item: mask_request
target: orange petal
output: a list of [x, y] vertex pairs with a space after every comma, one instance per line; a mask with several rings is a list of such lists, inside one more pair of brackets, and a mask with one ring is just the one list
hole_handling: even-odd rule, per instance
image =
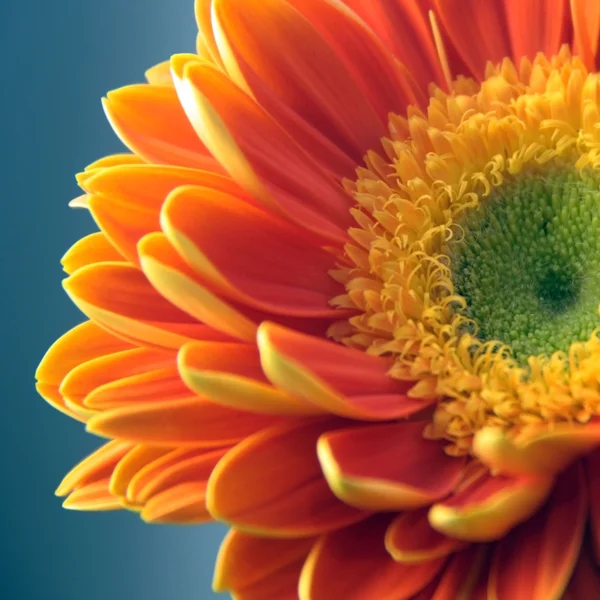
[[336, 421], [318, 419], [295, 422], [274, 427], [258, 433], [239, 444], [220, 462], [209, 481], [207, 504], [210, 511], [216, 519], [231, 523], [237, 528], [254, 533], [262, 533], [279, 537], [295, 537], [310, 536], [329, 531], [364, 519], [367, 514], [342, 503], [331, 493], [322, 475], [315, 449], [318, 437]]
[[173, 81], [170, 69], [170, 61], [166, 60], [157, 64], [145, 71], [145, 77], [149, 84], [157, 86], [173, 86]]
[[83, 402], [84, 406], [92, 410], [105, 410], [150, 402], [161, 402], [189, 397], [189, 390], [181, 379], [175, 366], [162, 369], [158, 369], [112, 381], [96, 388], [86, 396]]
[[379, 37], [401, 62], [415, 79], [420, 89], [426, 94], [430, 83], [436, 83], [440, 85], [445, 81], [440, 65], [427, 14], [428, 3], [421, 0], [371, 0], [368, 4], [361, 0], [344, 0], [345, 4], [351, 7], [377, 33]]
[[343, 243], [346, 239], [346, 229], [350, 222], [350, 199], [339, 184], [327, 174], [319, 165], [300, 149], [284, 130], [279, 127], [260, 106], [222, 73], [209, 65], [179, 57], [173, 57], [172, 67], [176, 77], [176, 85], [183, 107], [201, 139], [237, 182], [259, 200], [283, 216], [326, 239]]
[[506, 534], [514, 527], [531, 516], [545, 500], [552, 488], [553, 480], [549, 477], [522, 476], [518, 477], [495, 476], [484, 474], [471, 482], [444, 501], [434, 504], [429, 513], [429, 521], [433, 528], [441, 533], [461, 540], [482, 542], [499, 539]]
[[61, 260], [63, 268], [67, 274], [71, 274], [76, 270], [87, 265], [100, 262], [112, 262], [125, 261], [124, 257], [110, 242], [103, 232], [97, 232], [84, 237], [74, 244], [65, 254]]
[[99, 357], [122, 351], [132, 349], [131, 345], [110, 334], [89, 320], [78, 325], [59, 338], [47, 351], [36, 372], [35, 376], [38, 381], [47, 384], [60, 384], [68, 372], [80, 364]]
[[583, 463], [587, 476], [587, 487], [589, 500], [590, 514], [590, 530], [596, 561], [600, 564], [600, 477], [597, 476], [600, 471], [600, 450], [595, 450], [587, 455], [584, 459]]
[[284, 567], [246, 588], [236, 590], [234, 596], [235, 600], [298, 600], [298, 582], [302, 568], [305, 560], [300, 560]]
[[594, 0], [570, 0], [571, 20], [573, 27], [573, 35], [574, 39], [573, 44], [575, 52], [582, 60], [589, 71], [595, 71], [596, 56], [598, 49], [598, 41], [600, 30], [600, 5]]
[[85, 167], [85, 172], [89, 172], [91, 173], [96, 170], [120, 165], [133, 164], [144, 164], [144, 160], [139, 156], [135, 154], [119, 153], [118, 154], [108, 155], [97, 160]]
[[39, 395], [49, 404], [54, 408], [67, 416], [68, 416], [81, 422], [86, 422], [90, 415], [81, 411], [75, 409], [68, 406], [65, 400], [59, 390], [59, 386], [55, 385], [41, 383], [37, 382], [35, 387]]
[[503, 58], [513, 56], [508, 33], [504, 4], [504, 0], [489, 0], [485, 2], [478, 0], [435, 0], [436, 11], [452, 42], [463, 60], [479, 81], [483, 79], [486, 62], [499, 63]]
[[334, 532], [321, 538], [316, 544], [309, 555], [300, 578], [299, 593], [301, 600], [330, 600], [334, 599], [355, 600], [373, 599], [382, 600], [408, 600], [428, 584], [437, 574], [443, 566], [444, 558], [413, 565], [408, 565], [394, 562], [384, 548], [383, 538], [390, 519], [384, 515], [379, 515], [361, 523]]
[[177, 449], [157, 459], [140, 470], [130, 481], [127, 491], [127, 500], [135, 504], [145, 504], [153, 497], [177, 485], [188, 482], [193, 482], [206, 484], [214, 468], [218, 462], [230, 448], [229, 446], [224, 448], [215, 449]]
[[346, 503], [366, 510], [389, 511], [412, 509], [429, 505], [433, 502], [448, 495], [460, 481], [465, 462], [464, 458], [451, 457], [444, 453], [443, 446], [440, 442], [423, 439], [424, 422], [398, 422], [397, 423], [366, 426], [330, 432], [320, 438], [317, 446], [319, 459], [325, 476], [334, 494]]
[[[215, 0], [213, 12], [215, 24], [220, 35], [218, 40], [222, 58], [233, 80], [255, 93], [259, 103], [266, 99], [260, 87], [256, 89], [246, 78], [254, 76], [270, 91], [276, 95], [306, 121], [318, 129], [334, 144], [359, 163], [366, 151], [378, 147], [381, 137], [387, 133], [387, 114], [379, 116], [368, 100], [367, 94], [352, 75], [339, 56], [305, 16], [285, 0], [249, 0], [241, 4], [233, 0]], [[336, 25], [343, 29], [346, 16], [337, 9]], [[352, 41], [355, 45], [363, 40], [356, 36]], [[359, 28], [365, 39], [368, 34]], [[401, 95], [397, 103], [403, 103]]]
[[501, 429], [490, 427], [481, 430], [474, 436], [473, 447], [475, 455], [494, 471], [510, 474], [543, 474], [552, 475], [564, 469], [569, 463], [600, 445], [600, 419], [592, 419], [587, 424], [571, 423], [554, 423], [551, 428], [545, 425], [539, 427], [531, 426], [514, 438], [509, 438]]
[[210, 57], [210, 60], [219, 67], [224, 68], [216, 42], [212, 24], [212, 8], [213, 0], [195, 0], [195, 16], [199, 31], [199, 38], [201, 38], [203, 46]]
[[141, 511], [141, 518], [148, 523], [170, 523], [189, 524], [211, 522], [212, 518], [206, 509], [205, 502], [205, 496], [206, 484], [197, 482], [185, 482], [170, 488], [158, 494], [150, 499]]
[[68, 375], [62, 381], [60, 390], [63, 395], [76, 404], [82, 404], [84, 399], [97, 388], [118, 380], [157, 369], [175, 365], [175, 355], [171, 352], [140, 348], [126, 350], [99, 357], [82, 363], [70, 371]]
[[454, 538], [447, 537], [432, 528], [428, 520], [428, 509], [421, 509], [404, 512], [392, 521], [385, 534], [385, 547], [395, 561], [405, 563], [411, 563], [422, 562], [449, 555], [464, 547], [464, 543]]
[[232, 529], [227, 534], [220, 547], [216, 563], [213, 581], [213, 589], [217, 592], [231, 591], [237, 593], [273, 576], [283, 569], [304, 559], [315, 542], [315, 538], [285, 539], [278, 539], [258, 537]]
[[126, 146], [149, 162], [160, 164], [170, 164], [218, 172], [223, 170], [211, 156], [192, 128], [181, 106], [173, 86], [163, 86], [140, 84], [123, 87], [107, 94], [107, 98], [102, 101], [107, 117], [116, 133]]
[[113, 470], [116, 465], [132, 447], [131, 443], [118, 440], [114, 440], [103, 445], [83, 460], [66, 475], [55, 492], [57, 496], [63, 496], [69, 494], [75, 490], [100, 480], [103, 480], [112, 475]]
[[200, 447], [204, 448], [217, 447], [235, 443], [259, 430], [282, 421], [276, 417], [244, 412], [222, 407], [202, 398], [194, 397], [185, 399], [128, 406], [99, 413], [90, 419], [87, 425], [88, 431], [106, 437], [119, 438], [161, 446]]
[[98, 263], [80, 269], [63, 282], [66, 291], [79, 308], [98, 323], [143, 345], [148, 344], [155, 347], [176, 348], [193, 339], [223, 339], [223, 335], [213, 331], [205, 325], [197, 323], [189, 316], [172, 305], [157, 293], [147, 280], [145, 276], [133, 266], [120, 263]]
[[63, 503], [63, 507], [71, 510], [90, 511], [98, 511], [117, 510], [122, 508], [120, 500], [112, 495], [108, 490], [109, 479], [103, 479], [89, 484], [77, 489], [70, 494]]
[[194, 391], [207, 397], [218, 404], [232, 408], [267, 414], [305, 416], [324, 413], [320, 408], [269, 385], [262, 372], [258, 351], [254, 345], [231, 344], [216, 344], [198, 342], [186, 344], [181, 350], [178, 356], [179, 371], [184, 382]]
[[160, 231], [159, 217], [161, 208], [169, 193], [181, 185], [201, 185], [243, 197], [247, 196], [231, 179], [223, 175], [194, 169], [163, 165], [121, 165], [95, 171], [91, 177], [87, 176], [80, 181], [83, 189], [90, 194], [89, 207], [96, 222], [113, 244], [133, 263], [138, 264], [137, 242], [147, 233]]
[[259, 327], [258, 342], [263, 370], [271, 382], [281, 389], [305, 399], [334, 414], [351, 418], [369, 420], [383, 420], [404, 417], [422, 410], [429, 405], [424, 400], [408, 398], [404, 393], [410, 385], [390, 378], [387, 374], [390, 364], [388, 360], [372, 356], [360, 351], [348, 348], [327, 340], [300, 333], [266, 321]]
[[580, 464], [576, 464], [558, 477], [554, 490], [543, 509], [501, 541], [496, 548], [492, 564], [488, 591], [490, 600], [501, 600], [505, 598], [525, 598], [532, 600], [560, 600], [568, 583], [580, 552], [587, 514], [587, 504], [584, 473]]
[[542, 52], [547, 58], [556, 55], [563, 43], [568, 43], [569, 21], [568, 0], [504, 0], [507, 22], [512, 48], [512, 59], [519, 62], [522, 57], [533, 59], [538, 52]]
[[43, 358], [36, 372], [37, 383], [36, 388], [39, 394], [56, 409], [73, 418], [83, 421], [87, 421], [87, 415], [68, 407], [63, 396], [59, 391], [60, 384], [70, 371], [81, 363], [91, 360], [97, 357], [131, 348], [131, 345], [108, 333], [90, 321], [88, 321], [77, 326], [65, 334], [52, 345]]
[[144, 444], [140, 444], [132, 448], [119, 462], [114, 469], [109, 486], [110, 492], [114, 495], [125, 499], [129, 485], [136, 474], [146, 466], [168, 453], [172, 449], [149, 446]]
[[202, 277], [216, 287], [218, 291], [231, 298], [260, 310], [287, 315], [322, 317], [332, 316], [336, 310], [330, 306], [330, 299], [340, 292], [340, 285], [327, 274], [335, 265], [334, 255], [310, 244], [303, 237], [303, 232], [275, 216], [253, 207], [233, 196], [208, 188], [186, 187], [173, 191], [162, 209], [161, 222], [165, 233], [179, 253]]

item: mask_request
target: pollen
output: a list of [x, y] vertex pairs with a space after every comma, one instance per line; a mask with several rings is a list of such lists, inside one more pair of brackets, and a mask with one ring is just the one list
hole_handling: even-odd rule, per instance
[[344, 344], [393, 359], [390, 376], [414, 382], [409, 395], [437, 403], [426, 436], [447, 441], [448, 454], [470, 454], [474, 433], [486, 426], [496, 426], [516, 435], [529, 427], [566, 421], [585, 422], [600, 411], [600, 387], [596, 375], [600, 358], [599, 317], [600, 289], [600, 148], [599, 79], [565, 48], [551, 61], [543, 57], [489, 66], [482, 84], [463, 78], [454, 81], [449, 92], [434, 89], [427, 111], [412, 109], [405, 118], [391, 115], [389, 136], [384, 140], [385, 156], [369, 153], [356, 181], [346, 181], [346, 189], [357, 200], [353, 213], [357, 225], [348, 231], [352, 239], [333, 277], [344, 283], [347, 293], [334, 299], [333, 304], [356, 312], [346, 323], [333, 325], [329, 334]]

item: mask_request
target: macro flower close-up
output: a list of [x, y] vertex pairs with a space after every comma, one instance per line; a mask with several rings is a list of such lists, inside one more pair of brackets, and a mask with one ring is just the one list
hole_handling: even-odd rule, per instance
[[216, 520], [231, 527], [216, 557], [213, 588], [238, 600], [588, 600], [600, 599], [600, 74], [600, 0], [196, 0], [197, 53], [175, 55], [146, 71], [147, 82], [111, 90], [102, 102], [108, 121], [128, 151], [100, 158], [76, 177], [82, 193], [70, 205], [89, 212], [99, 230], [74, 244], [63, 257], [65, 291], [87, 319], [52, 344], [36, 373], [40, 396], [106, 442], [69, 472], [56, 491], [67, 508], [86, 511], [128, 509], [149, 523], [198, 524]]

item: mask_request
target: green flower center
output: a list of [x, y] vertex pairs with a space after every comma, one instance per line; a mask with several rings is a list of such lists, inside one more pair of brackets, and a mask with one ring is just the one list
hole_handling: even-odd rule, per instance
[[455, 239], [449, 242], [448, 249], [455, 292], [465, 298], [467, 306], [463, 313], [476, 324], [478, 338], [485, 342], [498, 341], [511, 347], [515, 358], [521, 362], [531, 355], [549, 355], [556, 351], [567, 351], [572, 343], [588, 339], [593, 330], [600, 325], [598, 310], [600, 299], [600, 174], [563, 169], [538, 173], [521, 173], [493, 190], [476, 209], [467, 210], [457, 224]]

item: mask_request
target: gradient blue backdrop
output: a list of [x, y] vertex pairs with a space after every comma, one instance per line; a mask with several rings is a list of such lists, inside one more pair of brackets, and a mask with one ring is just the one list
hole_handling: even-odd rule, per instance
[[11, 600], [200, 600], [218, 597], [210, 592], [213, 559], [224, 529], [217, 525], [184, 528], [146, 525], [131, 513], [80, 513], [63, 510], [53, 491], [70, 467], [100, 444], [98, 440], [83, 431], [82, 426], [57, 413], [36, 395], [32, 375], [46, 348], [65, 331], [83, 319], [62, 291], [59, 259], [74, 241], [95, 229], [88, 214], [67, 208], [68, 201], [79, 194], [73, 175], [95, 159], [123, 149], [104, 118], [99, 99], [111, 88], [142, 81], [145, 69], [177, 52], [193, 51], [195, 35], [192, 0], [0, 0], [0, 54], [3, 63], [0, 84], [1, 193], [2, 197], [2, 338], [2, 400], [4, 408], [0, 422], [2, 444], [1, 551], [0, 598]]

